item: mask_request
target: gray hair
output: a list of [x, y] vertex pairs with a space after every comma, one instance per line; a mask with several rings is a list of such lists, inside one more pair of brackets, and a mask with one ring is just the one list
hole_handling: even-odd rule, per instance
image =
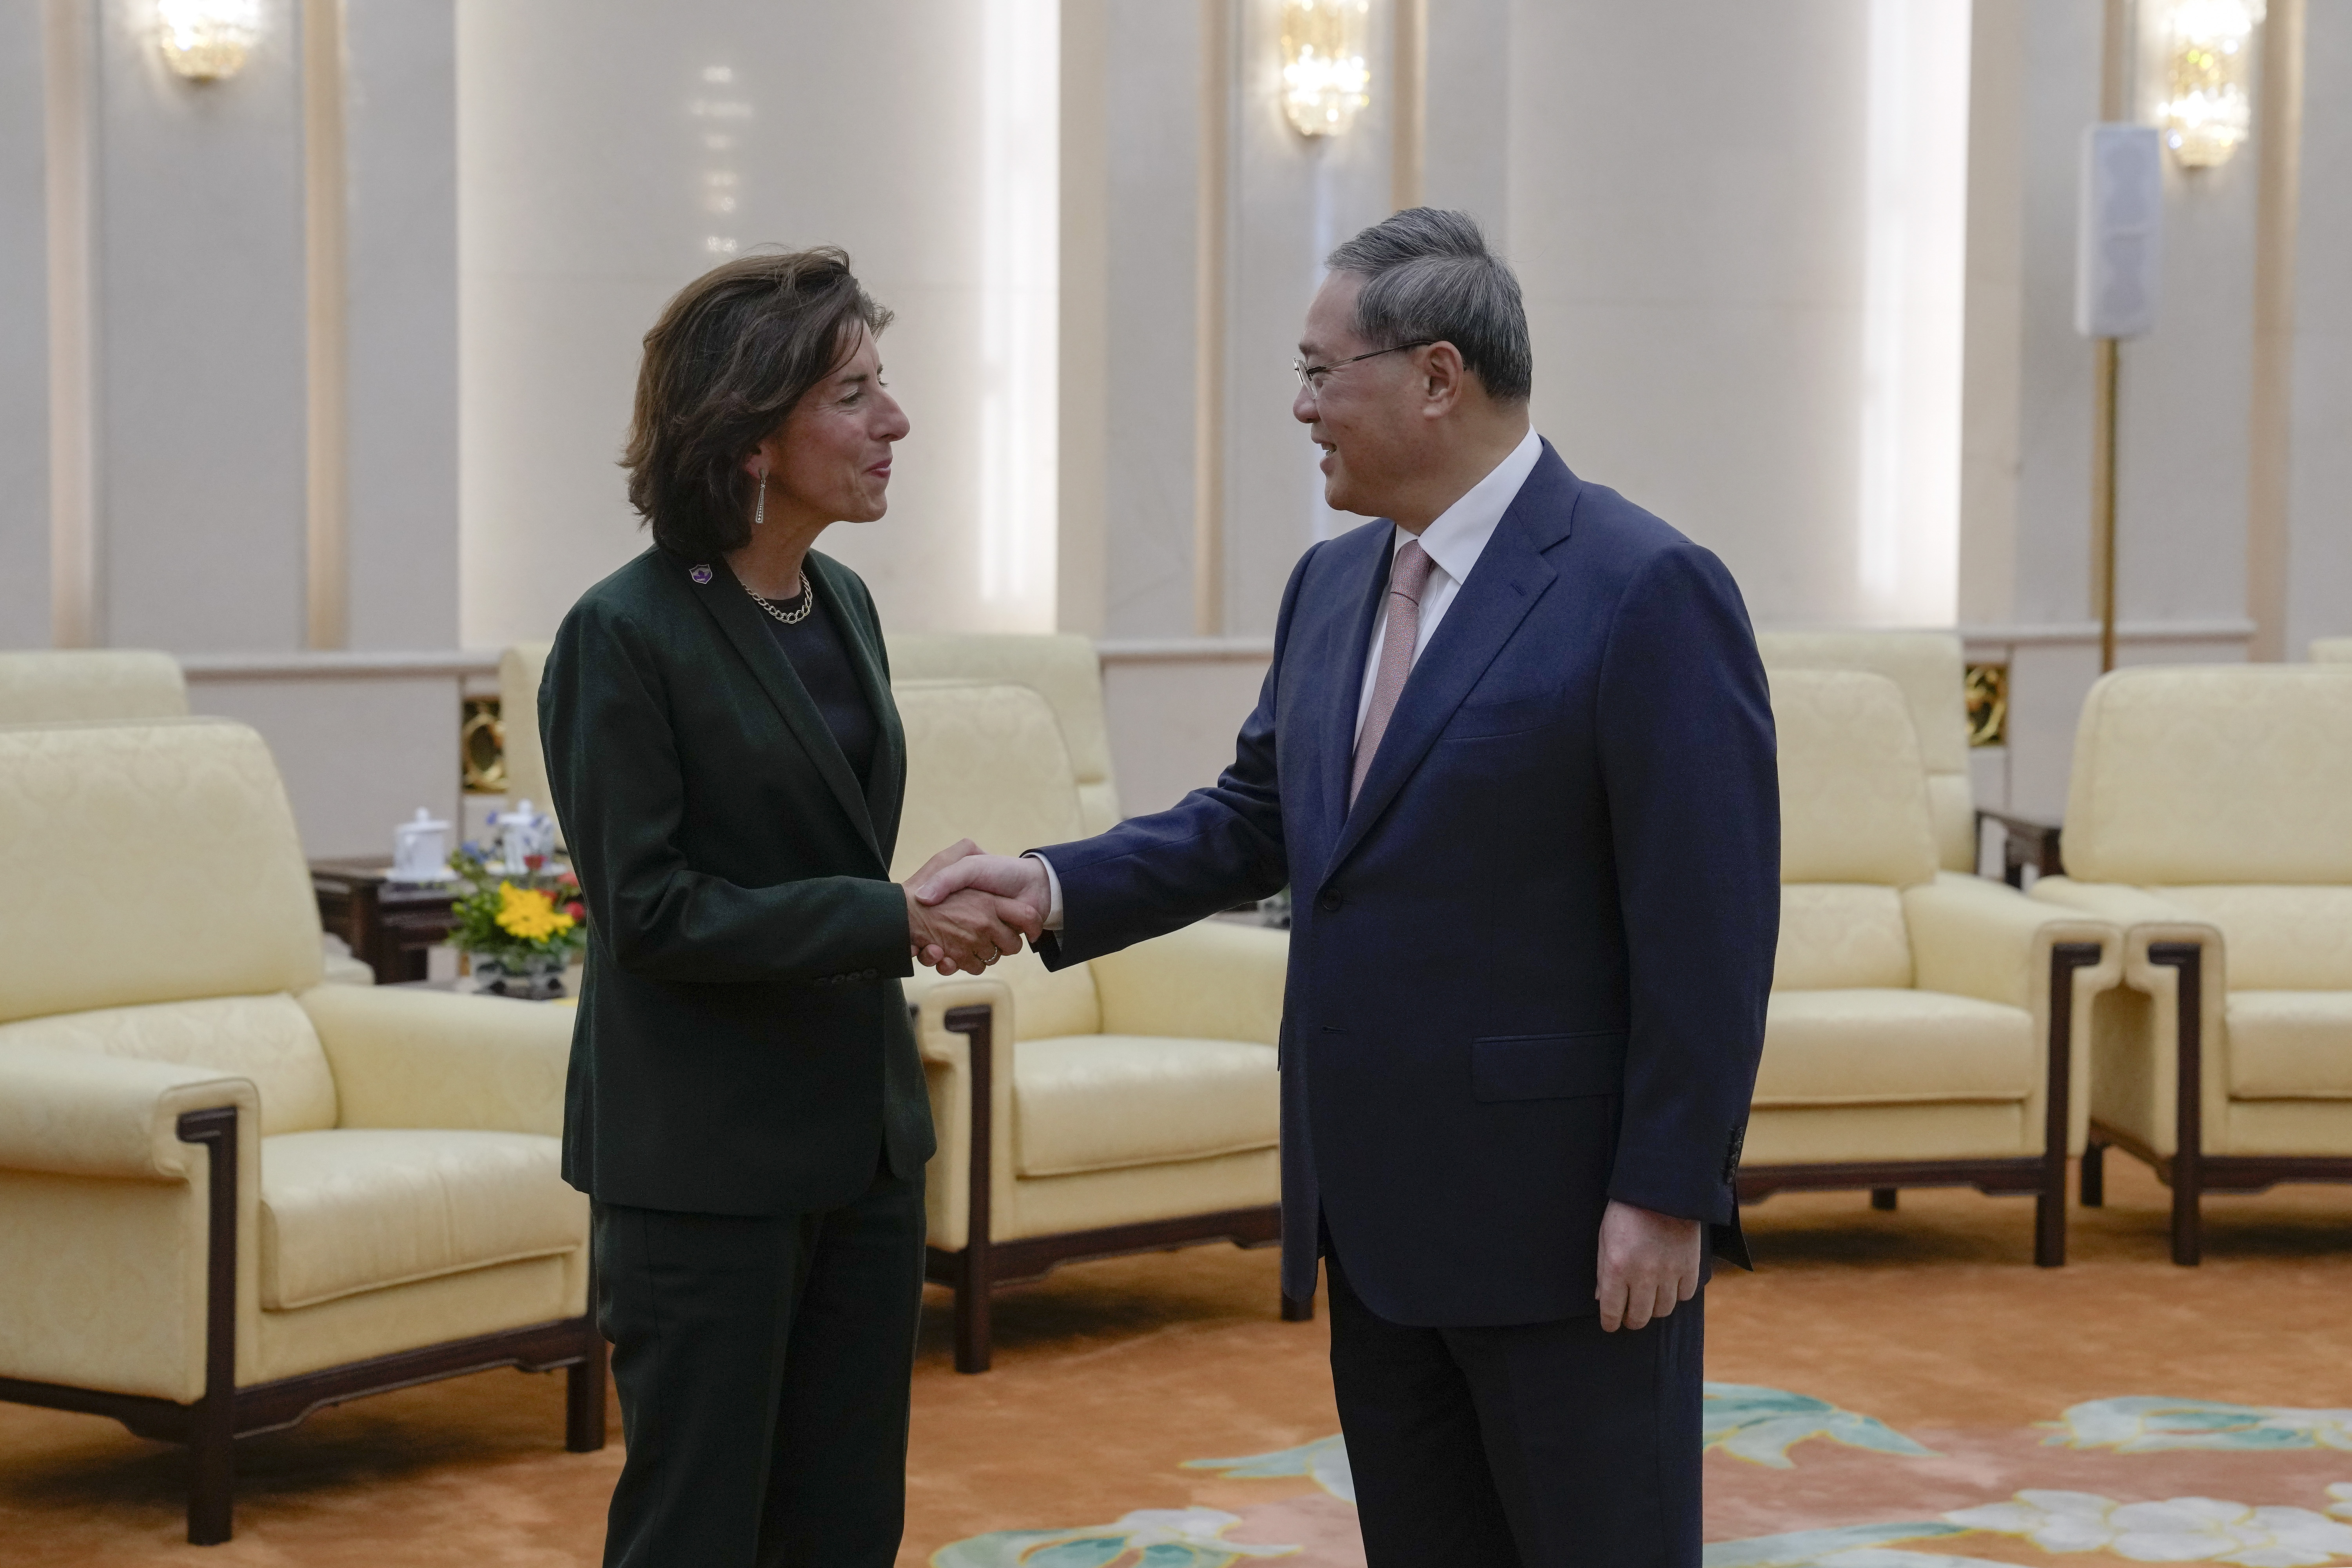
[[1520, 288], [1509, 267], [1490, 250], [1475, 218], [1457, 211], [1416, 206], [1397, 213], [1340, 244], [1326, 260], [1327, 268], [1360, 276], [1365, 281], [1356, 305], [1356, 330], [1369, 342], [1391, 347], [1420, 340], [1450, 342], [1492, 397], [1504, 402], [1524, 401], [1531, 393], [1532, 351]]

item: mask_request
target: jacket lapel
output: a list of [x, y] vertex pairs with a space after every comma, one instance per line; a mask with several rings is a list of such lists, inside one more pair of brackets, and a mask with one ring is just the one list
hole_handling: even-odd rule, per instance
[[877, 742], [864, 797], [877, 846], [887, 867], [894, 854], [905, 784], [905, 740], [889, 687], [887, 656], [878, 626], [867, 615], [864, 596], [855, 592], [847, 573], [831, 559], [812, 552], [808, 559], [812, 584], [822, 596], [852, 662], [859, 688], [877, 722]]
[[1403, 784], [1475, 683], [1558, 575], [1541, 552], [1568, 533], [1567, 521], [1579, 484], [1546, 442], [1542, 455], [1447, 610], [1436, 632], [1411, 670], [1358, 799], [1348, 812], [1326, 871], [1336, 868], [1363, 837]]
[[[709, 563], [713, 581], [697, 587], [697, 595], [748, 665], [789, 730], [816, 768], [870, 849], [887, 867], [866, 799], [848, 762], [819, 710], [764, 623], [762, 616], [722, 558]], [[837, 611], [839, 595], [828, 595], [827, 609], [836, 613], [836, 626], [845, 625]], [[852, 647], [852, 658], [863, 663], [845, 630], [844, 642]]]

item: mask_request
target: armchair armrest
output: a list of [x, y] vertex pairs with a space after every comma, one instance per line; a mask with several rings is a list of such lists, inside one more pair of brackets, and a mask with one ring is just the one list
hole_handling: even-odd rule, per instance
[[172, 1182], [185, 1181], [207, 1158], [202, 1148], [179, 1138], [179, 1118], [189, 1111], [226, 1107], [236, 1109], [247, 1127], [258, 1126], [258, 1093], [250, 1080], [213, 1068], [71, 1050], [30, 1047], [0, 1050], [0, 1167], [54, 1174]]
[[2221, 932], [2212, 922], [2158, 894], [2129, 885], [2084, 882], [2062, 877], [2035, 883], [2031, 897], [2098, 915], [2121, 929], [2125, 983], [2145, 1004], [2103, 1010], [2096, 1047], [2101, 1061], [2095, 1110], [2100, 1120], [2161, 1158], [2204, 1148], [2207, 1130], [2227, 1126], [2226, 952]]
[[1289, 952], [1287, 931], [1212, 919], [1091, 961], [1106, 1033], [1247, 1041], [1278, 1045]]
[[903, 983], [925, 1067], [937, 1142], [926, 1184], [927, 1239], [931, 1248], [962, 1252], [988, 1244], [997, 1193], [1010, 1193], [1013, 1180], [1013, 1117], [1015, 1035], [1013, 1000], [1010, 985], [991, 976], [943, 976], [921, 968]]
[[341, 1126], [509, 1131], [559, 1136], [562, 1129], [565, 1084], [576, 1011], [541, 1004], [424, 991], [324, 984], [298, 997], [319, 1034], [335, 1079]]
[[2122, 978], [2119, 931], [2107, 921], [2030, 899], [2006, 887], [1982, 879], [1947, 878], [1904, 891], [1904, 910], [1912, 942], [1916, 983], [1919, 989], [1954, 994], [2031, 1010], [2048, 994], [2050, 951], [2059, 943], [2091, 943], [2101, 948], [2099, 963], [2077, 971], [2074, 984], [2078, 998], [2113, 988]]
[[2003, 879], [2011, 888], [2022, 888], [2022, 870], [2031, 867], [2039, 878], [2063, 875], [2063, 825], [1980, 807], [1974, 813], [1979, 841], [1983, 824], [1990, 820], [2002, 829], [2001, 851]]
[[[1904, 890], [1905, 917], [1910, 930], [1916, 986], [2022, 1008], [2030, 1014], [2043, 1056], [2043, 1073], [2027, 1107], [2029, 1119], [2043, 1127], [2045, 1159], [2056, 1161], [2051, 1192], [2063, 1191], [2063, 1160], [2085, 1147], [2092, 1111], [2092, 1037], [2098, 997], [2115, 988], [2124, 973], [2118, 935], [2112, 924], [2040, 904], [2002, 885], [1961, 878], [1945, 878]], [[2060, 1210], [2052, 1210], [2040, 1222], [2053, 1237]], [[2063, 1242], [2051, 1239], [2045, 1247], [2063, 1256]]]

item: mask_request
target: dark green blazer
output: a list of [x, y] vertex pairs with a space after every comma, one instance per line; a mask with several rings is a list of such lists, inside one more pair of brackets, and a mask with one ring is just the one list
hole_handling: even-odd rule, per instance
[[915, 1176], [935, 1148], [923, 1078], [898, 978], [912, 973], [903, 893], [888, 878], [903, 796], [906, 755], [875, 605], [863, 582], [844, 565], [812, 552], [806, 574], [839, 630], [880, 729], [868, 784], [864, 789], [785, 656], [723, 559], [690, 562], [654, 547], [588, 591], [563, 620], [544, 670], [538, 707], [551, 796], [584, 893], [590, 945], [570, 1065], [563, 1155], [566, 1180], [602, 1202], [675, 1211], [763, 1215], [837, 1207], [865, 1192], [885, 1156], [896, 1174]]

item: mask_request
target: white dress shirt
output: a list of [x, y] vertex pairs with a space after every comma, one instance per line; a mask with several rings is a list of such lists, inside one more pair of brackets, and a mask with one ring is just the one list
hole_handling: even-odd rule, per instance
[[[1433, 566], [1423, 590], [1413, 659], [1417, 661], [1539, 458], [1542, 440], [1532, 427], [1509, 454], [1417, 536]], [[1387, 625], [1387, 598], [1384, 595], [1371, 627], [1354, 732], [1360, 737], [1371, 703]], [[1032, 854], [1046, 870], [1050, 903], [1044, 923], [1046, 930], [1063, 930], [1063, 900], [1058, 876], [1045, 857]], [[1391, 554], [1415, 535], [1400, 525], [1392, 526]]]

